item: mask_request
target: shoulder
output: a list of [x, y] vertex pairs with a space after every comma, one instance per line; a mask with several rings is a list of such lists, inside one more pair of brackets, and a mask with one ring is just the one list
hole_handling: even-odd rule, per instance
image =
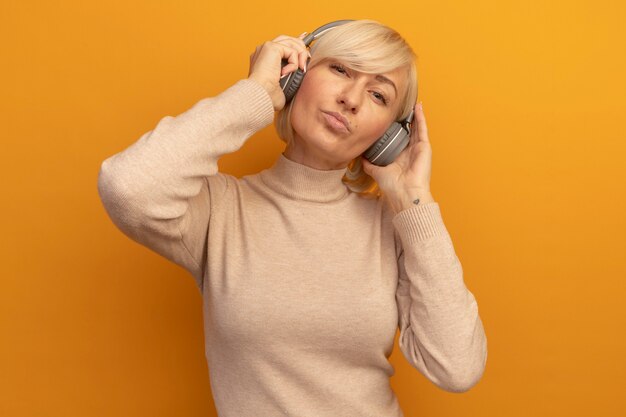
[[232, 207], [233, 203], [239, 205], [244, 202], [254, 200], [263, 199], [266, 193], [265, 189], [267, 188], [261, 178], [261, 172], [245, 175], [240, 178], [234, 175], [221, 172], [216, 173], [218, 174], [206, 177], [207, 183], [213, 203], [211, 207], [215, 208], [225, 206]]
[[215, 174], [205, 177], [211, 201], [212, 208], [215, 208], [231, 198], [228, 197], [236, 193], [238, 186], [239, 179], [233, 175], [225, 173], [219, 172]]

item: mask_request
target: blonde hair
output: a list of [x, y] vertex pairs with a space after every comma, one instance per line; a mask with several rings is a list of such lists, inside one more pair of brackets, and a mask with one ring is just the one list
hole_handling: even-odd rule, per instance
[[[415, 63], [416, 55], [408, 44], [398, 32], [374, 20], [364, 19], [349, 22], [333, 28], [315, 40], [310, 48], [311, 59], [306, 69], [311, 68], [327, 59], [337, 59], [353, 70], [365, 73], [373, 74], [389, 72], [401, 68], [407, 68], [407, 87], [400, 99], [400, 107], [394, 120], [401, 120], [408, 116], [416, 103], [417, 95], [417, 71]], [[350, 190], [357, 193], [366, 198], [378, 198], [382, 194], [375, 180], [363, 171], [360, 154], [348, 164], [345, 175], [342, 180]], [[293, 140], [294, 131], [291, 125], [291, 111], [297, 95], [282, 109], [278, 111], [275, 123], [277, 133], [281, 140], [288, 144]]]

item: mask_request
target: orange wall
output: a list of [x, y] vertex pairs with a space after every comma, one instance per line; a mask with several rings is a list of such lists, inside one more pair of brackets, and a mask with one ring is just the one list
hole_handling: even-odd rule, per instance
[[[477, 299], [489, 342], [489, 359], [483, 379], [467, 394], [442, 392], [407, 364], [397, 346], [391, 358], [397, 374], [391, 379], [406, 416], [626, 416], [623, 388], [626, 377], [625, 244], [626, 182], [624, 113], [626, 109], [625, 8], [623, 1], [393, 1], [377, 2], [321, 0], [314, 3], [178, 1], [37, 2], [4, 0], [0, 7], [2, 160], [0, 298], [0, 416], [215, 416], [204, 353], [200, 296], [189, 273], [126, 238], [109, 220], [98, 198], [96, 180], [101, 161], [131, 144], [166, 115], [180, 114], [202, 98], [215, 95], [247, 75], [249, 56], [257, 45], [282, 33], [296, 36], [337, 18], [373, 18], [394, 27], [410, 41], [419, 56], [420, 98], [424, 103], [433, 151], [432, 189], [464, 268], [466, 283]], [[220, 169], [238, 176], [270, 166], [284, 147], [269, 126], [250, 139], [241, 150], [220, 160]]]

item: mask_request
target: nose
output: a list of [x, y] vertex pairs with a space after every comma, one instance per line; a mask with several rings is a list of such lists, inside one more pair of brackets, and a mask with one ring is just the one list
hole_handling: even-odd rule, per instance
[[345, 86], [340, 92], [337, 98], [337, 102], [352, 113], [356, 113], [360, 107], [361, 101], [359, 90], [359, 86], [355, 83]]

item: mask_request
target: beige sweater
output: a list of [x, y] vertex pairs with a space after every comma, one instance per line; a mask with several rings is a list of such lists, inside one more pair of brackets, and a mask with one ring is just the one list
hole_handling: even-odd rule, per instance
[[395, 370], [389, 362], [397, 329], [400, 333], [399, 346], [406, 360], [436, 385], [447, 391], [459, 392], [469, 390], [482, 376], [487, 358], [486, 338], [474, 296], [464, 285], [462, 268], [436, 202], [416, 206], [394, 215], [383, 200], [367, 200], [349, 191], [341, 181], [344, 170], [321, 171], [292, 161], [281, 154], [271, 168], [240, 179], [217, 171], [220, 156], [237, 151], [250, 136], [271, 123], [274, 115], [271, 98], [257, 82], [243, 78], [218, 96], [202, 99], [178, 117], [166, 116], [135, 143], [102, 163], [97, 185], [103, 204], [114, 223], [129, 237], [190, 271], [202, 293], [206, 354], [214, 398], [219, 417], [393, 417], [404, 416], [389, 381]]

